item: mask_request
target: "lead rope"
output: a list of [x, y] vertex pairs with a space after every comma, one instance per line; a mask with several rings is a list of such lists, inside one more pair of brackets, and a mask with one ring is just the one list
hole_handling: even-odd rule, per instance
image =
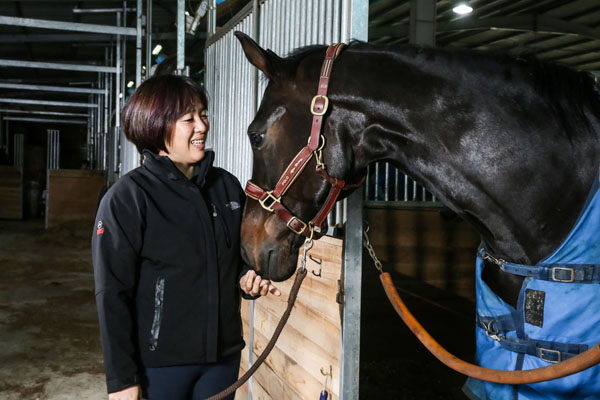
[[551, 380], [577, 373], [600, 363], [600, 342], [594, 345], [584, 352], [569, 359], [549, 366], [528, 370], [510, 371], [485, 368], [463, 361], [447, 351], [429, 334], [410, 312], [398, 294], [389, 273], [384, 272], [381, 265], [369, 240], [368, 227], [363, 232], [363, 244], [369, 253], [380, 273], [380, 279], [390, 302], [403, 321], [424, 346], [439, 360], [447, 366], [460, 373], [470, 377], [485, 381], [503, 384], [529, 384]]
[[252, 376], [252, 375], [264, 361], [273, 348], [285, 325], [290, 315], [296, 299], [300, 287], [307, 274], [306, 265], [306, 258], [308, 250], [312, 249], [313, 241], [311, 237], [305, 241], [301, 261], [301, 267], [297, 270], [295, 280], [289, 295], [287, 307], [276, 328], [271, 339], [266, 347], [256, 361], [246, 372], [243, 376], [239, 378], [236, 382], [226, 389], [217, 394], [210, 397], [206, 400], [220, 400], [232, 394]]

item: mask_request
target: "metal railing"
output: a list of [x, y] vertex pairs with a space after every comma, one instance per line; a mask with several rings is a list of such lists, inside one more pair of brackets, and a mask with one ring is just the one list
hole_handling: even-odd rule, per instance
[[368, 166], [365, 187], [365, 199], [366, 205], [381, 206], [412, 206], [419, 207], [423, 206], [432, 207], [444, 207], [443, 203], [421, 185], [390, 164], [385, 162], [378, 162]]

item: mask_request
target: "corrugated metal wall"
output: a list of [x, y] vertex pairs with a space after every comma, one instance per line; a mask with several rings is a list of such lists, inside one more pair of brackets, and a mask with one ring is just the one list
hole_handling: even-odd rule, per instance
[[[222, 29], [227, 29], [226, 33], [218, 32], [219, 38], [207, 47], [205, 56], [206, 62], [206, 87], [209, 97], [209, 109], [211, 129], [207, 144], [216, 152], [216, 165], [226, 169], [238, 177], [242, 185], [251, 177], [252, 163], [251, 148], [246, 134], [246, 130], [254, 115], [267, 84], [265, 79], [255, 79], [254, 68], [246, 59], [240, 45], [233, 32], [238, 30], [252, 36], [254, 19], [251, 9], [240, 12], [240, 18]], [[328, 44], [342, 40], [342, 24], [343, 2], [336, 0], [266, 0], [259, 6], [259, 36], [257, 42], [263, 47], [272, 50], [279, 55], [284, 56], [292, 50], [298, 47], [315, 44]], [[255, 85], [258, 85], [258, 97], [254, 99]]]

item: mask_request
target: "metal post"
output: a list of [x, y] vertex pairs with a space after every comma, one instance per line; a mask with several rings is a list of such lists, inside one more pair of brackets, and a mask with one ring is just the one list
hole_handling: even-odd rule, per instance
[[409, 32], [410, 30], [409, 43], [430, 46], [435, 46], [436, 22], [436, 0], [411, 0], [410, 7], [410, 19]]
[[[120, 132], [120, 95], [121, 89], [120, 85], [121, 79], [120, 75], [121, 67], [121, 40], [120, 35], [116, 35], [116, 48], [115, 63], [117, 71], [114, 84], [115, 90], [115, 98], [114, 102], [115, 112], [115, 123], [114, 127], [115, 133], [115, 137], [119, 137], [119, 143], [122, 145], [124, 141], [124, 136], [123, 138]], [[123, 175], [122, 170], [120, 166], [122, 162], [123, 158], [122, 148], [119, 145], [119, 161], [118, 165], [119, 175], [121, 176]], [[121, 13], [117, 13], [117, 26], [121, 26]]]
[[177, 0], [177, 64], [176, 69], [178, 75], [185, 75], [185, 31], [185, 0]]
[[[86, 152], [86, 157], [93, 165], [93, 161], [90, 154], [91, 153], [91, 149], [93, 145], [93, 137], [94, 133], [95, 117], [93, 111], [90, 109], [88, 113], [87, 124], [87, 129]], [[88, 100], [90, 103], [94, 101], [93, 95], [89, 95]]]
[[[139, 165], [139, 154], [135, 146], [131, 142], [127, 140], [124, 133], [120, 128], [120, 111], [125, 103], [126, 85], [126, 73], [125, 69], [126, 57], [126, 51], [125, 40], [123, 43], [123, 68], [121, 78], [121, 84], [118, 104], [119, 102], [117, 117], [118, 118], [117, 125], [120, 138], [121, 156], [119, 172], [120, 176], [121, 176], [135, 168]], [[140, 45], [139, 61], [137, 58], [137, 37], [136, 40], [136, 63], [138, 60], [141, 64], [141, 37], [139, 35]], [[137, 74], [138, 71], [136, 69], [136, 80], [138, 79]], [[126, 8], [126, 2], [124, 2], [124, 9]], [[125, 23], [126, 19], [124, 16], [123, 24]], [[140, 26], [140, 34], [141, 36], [141, 24]], [[141, 21], [138, 17], [138, 22], [142, 22]], [[123, 15], [126, 16], [125, 10]]]
[[208, 25], [207, 23], [207, 37], [209, 37], [215, 34], [216, 30], [216, 0], [209, 0]]
[[[354, 400], [359, 398], [360, 335], [361, 299], [362, 264], [362, 241], [363, 207], [364, 189], [360, 188], [349, 196], [347, 202], [347, 213], [344, 246], [344, 270], [343, 274], [344, 296], [344, 303], [342, 317], [342, 341], [340, 381], [339, 393], [342, 400]], [[347, 2], [347, 9], [342, 11], [342, 23], [343, 41], [353, 39], [368, 41], [368, 22], [369, 0], [352, 0]]]
[[[120, 106], [121, 111], [124, 104], [126, 89], [127, 91], [126, 85], [127, 81], [126, 80], [126, 72], [127, 52], [126, 37], [121, 37], [122, 45], [121, 47], [122, 51], [122, 59], [121, 63], [122, 67], [121, 78], [121, 83]], [[127, 19], [126, 4], [126, 0], [123, 3], [123, 10], [124, 10], [123, 14], [122, 25], [126, 26]]]
[[136, 77], [135, 84], [137, 88], [141, 83], [141, 75], [142, 53], [142, 0], [137, 0], [136, 21]]
[[13, 165], [17, 167], [23, 167], [24, 161], [24, 135], [22, 134], [17, 134], [15, 135], [14, 136], [14, 152]]
[[59, 140], [60, 134], [58, 130], [47, 129], [48, 138], [47, 165], [47, 169], [59, 169], [59, 163], [60, 151]]
[[146, 78], [150, 77], [152, 62], [152, 4], [152, 0], [147, 0], [146, 15], [146, 36], [145, 34], [146, 40], [146, 75], [145, 73]]
[[[3, 151], [3, 147], [5, 144], [5, 138], [4, 140], [5, 133], [2, 127], [2, 123], [0, 121], [0, 151]], [[2, 115], [0, 112], [0, 117], [1, 119]], [[9, 155], [7, 154], [6, 154], [7, 156]]]

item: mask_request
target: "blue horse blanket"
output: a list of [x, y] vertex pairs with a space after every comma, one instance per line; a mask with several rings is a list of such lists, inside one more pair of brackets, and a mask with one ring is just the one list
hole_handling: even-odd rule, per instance
[[[476, 339], [478, 364], [488, 368], [508, 370], [523, 370], [541, 367], [569, 358], [584, 351], [600, 341], [600, 200], [599, 181], [597, 176], [583, 211], [568, 237], [552, 254], [534, 266], [522, 265], [500, 261], [500, 267], [505, 271], [525, 277], [516, 308], [506, 303], [483, 282], [481, 275], [484, 265], [485, 250], [480, 247], [476, 263], [476, 284], [477, 318]], [[556, 380], [528, 385], [501, 385], [469, 378], [462, 389], [469, 398], [483, 400], [534, 400], [600, 399], [600, 365], [579, 373]]]

